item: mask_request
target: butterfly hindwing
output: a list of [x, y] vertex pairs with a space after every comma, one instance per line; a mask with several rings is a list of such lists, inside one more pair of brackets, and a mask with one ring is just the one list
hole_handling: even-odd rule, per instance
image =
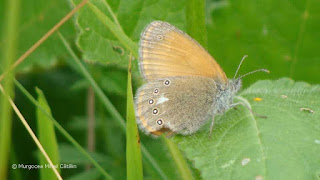
[[[212, 115], [215, 98], [212, 98], [217, 90], [214, 80], [203, 77], [194, 77], [182, 76], [180, 77], [171, 77], [150, 81], [138, 90], [136, 98], [136, 114], [138, 123], [145, 132], [159, 135], [165, 132], [171, 132], [183, 134], [190, 134], [196, 131], [207, 119], [210, 114]], [[201, 108], [193, 108], [195, 107], [203, 107]]]

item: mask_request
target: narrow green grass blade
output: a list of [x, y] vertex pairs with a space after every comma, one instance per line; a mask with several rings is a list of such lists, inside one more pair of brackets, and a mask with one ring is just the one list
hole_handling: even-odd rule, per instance
[[[113, 117], [114, 118], [119, 122], [124, 133], [126, 133], [126, 126], [123, 118], [100, 88], [92, 77], [78, 58], [73, 51], [70, 46], [61, 33], [59, 33], [59, 35], [62, 41], [66, 47], [70, 54], [74, 60], [76, 65], [78, 65], [80, 70], [81, 70], [82, 75], [86, 78], [95, 91], [102, 102]], [[144, 147], [142, 143], [141, 144], [141, 148], [144, 158], [153, 168], [159, 175], [162, 179], [168, 179], [163, 171], [160, 167], [159, 165], [150, 154], [146, 148]]]
[[96, 161], [92, 158], [86, 150], [82, 148], [80, 144], [61, 126], [47, 111], [43, 108], [29, 92], [16, 80], [14, 78], [14, 83], [23, 94], [39, 109], [52, 121], [54, 125], [62, 135], [72, 143], [92, 164], [103, 174], [106, 179], [113, 179]]
[[[0, 54], [1, 61], [0, 62], [1, 69], [0, 74], [7, 71], [15, 58], [16, 52], [16, 43], [17, 39], [16, 34], [18, 34], [18, 30], [17, 25], [18, 27], [19, 8], [20, 0], [8, 0], [7, 2], [6, 13], [5, 17], [7, 17], [4, 27], [3, 32], [3, 36], [4, 42], [6, 42], [5, 46], [3, 46], [3, 50]], [[0, 179], [7, 179], [8, 163], [11, 141], [12, 114], [12, 109], [7, 99], [3, 94], [0, 94]], [[3, 87], [8, 94], [13, 99], [14, 88], [12, 78], [5, 78], [1, 83]], [[1, 23], [5, 23], [2, 21], [1, 19]], [[9, 73], [12, 74], [13, 72]]]
[[[38, 135], [40, 142], [45, 150], [52, 161], [54, 165], [58, 165], [59, 166], [60, 163], [59, 158], [58, 146], [55, 132], [54, 130], [54, 126], [51, 120], [38, 108], [36, 108], [37, 121]], [[47, 113], [51, 115], [51, 111], [49, 106], [43, 93], [39, 88], [35, 88], [38, 95], [38, 101], [39, 105], [43, 107], [43, 108]], [[49, 168], [41, 168], [40, 171], [40, 179], [45, 180], [54, 180], [57, 178], [53, 171]], [[49, 166], [46, 159], [44, 158], [40, 152], [39, 153], [39, 163], [45, 167]], [[59, 173], [60, 171], [59, 167], [58, 166], [56, 167]]]
[[131, 78], [131, 58], [130, 58], [128, 66], [128, 73], [127, 94], [127, 129], [126, 138], [127, 142], [126, 143], [126, 147], [127, 175], [127, 179], [132, 180], [138, 180], [143, 179], [142, 161], [141, 154], [140, 143], [140, 139], [137, 125], [135, 117], [135, 113], [133, 101], [132, 87]]
[[207, 48], [207, 32], [205, 22], [205, 1], [203, 0], [188, 0], [186, 9], [187, 29], [187, 33], [203, 46], [205, 48]]
[[93, 4], [91, 2], [87, 2], [89, 3], [87, 4], [94, 13], [95, 13], [97, 17], [103, 24], [107, 26], [107, 27], [122, 44], [137, 58], [138, 58], [138, 48], [137, 44], [132, 41], [119, 26], [114, 23], [110, 20], [108, 16], [107, 16], [102, 12]]
[[187, 164], [186, 160], [181, 152], [177, 146], [172, 140], [165, 138], [163, 138], [163, 139], [167, 145], [171, 154], [178, 169], [178, 171], [181, 177], [181, 179], [186, 180], [190, 180], [194, 179], [192, 175], [191, 169], [190, 169], [188, 164]]

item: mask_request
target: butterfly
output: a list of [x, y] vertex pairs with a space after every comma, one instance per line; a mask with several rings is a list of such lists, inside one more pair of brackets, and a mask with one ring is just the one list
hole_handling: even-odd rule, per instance
[[[210, 133], [211, 134], [214, 123], [214, 116], [225, 112], [232, 107], [243, 103], [233, 103], [234, 96], [239, 90], [241, 86], [241, 79], [245, 75], [228, 80], [225, 73], [219, 65], [201, 45], [185, 33], [167, 22], [157, 21], [153, 21], [145, 28], [140, 37], [139, 50], [139, 66], [141, 75], [147, 83], [138, 89], [135, 100], [135, 110], [137, 122], [140, 128], [147, 134], [158, 136], [164, 133], [169, 137], [176, 134], [188, 135], [195, 132], [210, 118], [212, 118]], [[246, 74], [247, 75], [259, 71], [268, 71], [264, 69], [260, 69]], [[236, 75], [239, 69], [244, 57], [237, 69]]]

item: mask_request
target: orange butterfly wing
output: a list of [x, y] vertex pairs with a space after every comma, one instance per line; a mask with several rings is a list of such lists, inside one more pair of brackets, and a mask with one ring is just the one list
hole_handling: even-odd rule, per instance
[[224, 72], [218, 64], [203, 47], [185, 33], [173, 26], [165, 22], [158, 21], [154, 21], [147, 26], [142, 34], [141, 33], [139, 54], [140, 58], [140, 70], [145, 79], [149, 80], [162, 78], [176, 76], [202, 76], [211, 78], [222, 83], [227, 83], [227, 78]]

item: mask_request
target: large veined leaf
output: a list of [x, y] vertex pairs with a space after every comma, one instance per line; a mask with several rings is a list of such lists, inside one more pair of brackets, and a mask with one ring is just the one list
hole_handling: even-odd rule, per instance
[[[114, 19], [110, 14], [108, 7], [109, 5], [117, 20], [127, 36], [131, 38], [133, 41], [138, 42], [141, 32], [146, 25], [152, 21], [157, 19], [171, 22], [182, 28], [185, 23], [185, 1], [170, 1], [172, 0], [156, 1], [141, 0], [137, 1], [127, 0], [116, 1], [92, 0], [91, 2], [112, 20]], [[80, 10], [76, 20], [80, 32], [77, 41], [78, 47], [83, 50], [83, 58], [89, 61], [99, 62], [105, 64], [117, 64], [123, 67], [127, 67], [127, 61], [129, 52], [124, 48], [124, 45], [119, 42], [110, 31], [97, 17], [91, 9], [87, 6]], [[77, 4], [79, 0], [74, 0]]]
[[208, 138], [209, 125], [205, 126], [200, 132], [190, 136], [180, 136], [174, 138], [187, 157], [194, 162], [195, 167], [200, 170], [203, 179], [311, 179], [318, 179], [320, 175], [320, 85], [312, 86], [306, 83], [300, 82], [295, 82], [289, 79], [284, 78], [275, 81], [263, 80], [256, 83], [242, 92], [236, 97], [236, 101], [240, 101], [251, 107], [253, 111], [259, 114], [267, 116], [267, 118], [258, 118], [245, 108], [240, 106], [236, 109], [231, 109], [224, 115], [216, 117], [212, 139]]

